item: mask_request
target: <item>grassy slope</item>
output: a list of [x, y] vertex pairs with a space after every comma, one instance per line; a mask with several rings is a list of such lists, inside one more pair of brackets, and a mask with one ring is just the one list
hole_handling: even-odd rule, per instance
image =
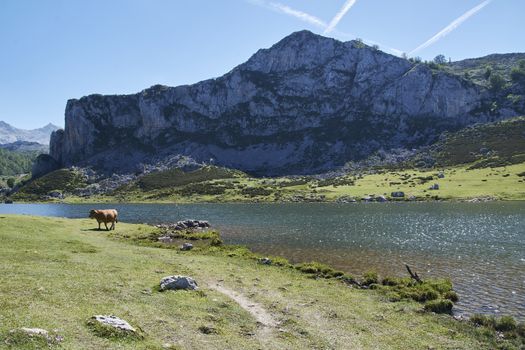
[[[0, 347], [6, 346], [3, 340], [9, 330], [18, 327], [38, 327], [55, 330], [64, 337], [62, 348], [111, 348], [156, 349], [168, 342], [184, 349], [201, 348], [248, 349], [267, 348], [349, 348], [414, 349], [472, 349], [495, 348], [486, 332], [455, 321], [451, 317], [419, 312], [422, 305], [412, 302], [389, 303], [377, 292], [349, 288], [334, 280], [314, 280], [294, 270], [257, 264], [250, 260], [139, 246], [107, 238], [107, 233], [90, 230], [95, 226], [92, 221], [16, 216], [1, 216], [0, 221], [0, 331]], [[145, 336], [144, 340], [111, 340], [95, 336], [86, 326], [86, 319], [95, 314], [115, 314], [141, 328]], [[227, 287], [262, 305], [281, 324], [264, 336], [252, 316], [228, 297], [209, 288], [211, 282], [219, 280]], [[156, 292], [155, 288], [161, 277], [172, 274], [187, 274], [195, 277], [203, 292]], [[118, 223], [116, 233], [132, 236], [150, 231], [151, 227]], [[204, 334], [198, 330], [202, 326], [214, 327], [219, 334]]]

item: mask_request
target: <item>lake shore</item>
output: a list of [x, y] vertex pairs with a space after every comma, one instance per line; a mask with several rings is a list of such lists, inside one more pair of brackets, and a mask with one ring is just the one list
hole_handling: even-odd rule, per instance
[[[357, 348], [419, 349], [424, 348], [488, 349], [500, 346], [513, 346], [518, 339], [499, 339], [493, 330], [454, 320], [451, 316], [422, 312], [422, 304], [407, 299], [392, 303], [386, 295], [377, 290], [353, 288], [337, 279], [313, 278], [297, 269], [263, 264], [234, 247], [225, 253], [197, 249], [187, 252], [133, 243], [129, 239], [150, 235], [155, 228], [150, 226], [118, 223], [116, 232], [95, 231], [93, 221], [6, 215], [0, 215], [1, 254], [5, 272], [1, 277], [2, 300], [3, 321], [0, 327], [0, 336], [7, 340], [11, 329], [23, 327], [38, 327], [56, 331], [64, 338], [59, 347], [112, 347], [154, 349], [169, 345], [173, 348], [344, 348], [351, 344]], [[102, 313], [120, 316], [141, 329], [143, 336], [140, 340], [105, 338], [93, 334], [85, 322], [93, 315]], [[191, 275], [199, 284], [200, 292], [156, 292], [160, 278], [173, 274]], [[259, 310], [258, 316], [242, 307], [248, 301], [248, 307]], [[16, 348], [31, 348], [26, 343]]]

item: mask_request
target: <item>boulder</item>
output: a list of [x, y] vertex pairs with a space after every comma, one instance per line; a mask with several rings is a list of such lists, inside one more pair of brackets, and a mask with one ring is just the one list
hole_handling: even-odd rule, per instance
[[376, 201], [379, 202], [386, 202], [388, 201], [386, 197], [382, 195], [380, 195], [376, 197]]
[[189, 243], [183, 243], [183, 244], [180, 249], [180, 250], [184, 251], [188, 251], [192, 249], [193, 249], [193, 244]]
[[259, 261], [261, 264], [266, 265], [271, 265], [272, 262], [271, 259], [270, 259], [266, 257], [265, 258], [261, 258]]
[[401, 191], [396, 191], [391, 193], [391, 197], [396, 198], [401, 198], [405, 197], [405, 193]]
[[429, 190], [439, 190], [440, 186], [439, 188], [439, 184], [436, 183], [434, 184], [430, 187], [429, 186]]
[[173, 275], [175, 276], [170, 276], [163, 278], [160, 282], [160, 289], [164, 291], [165, 290], [177, 290], [181, 289], [188, 290], [197, 290], [198, 286], [195, 280], [192, 277]]
[[91, 318], [92, 322], [96, 322], [104, 326], [113, 328], [120, 331], [132, 333], [136, 333], [136, 329], [129, 324], [128, 322], [116, 316], [112, 315], [96, 315]]

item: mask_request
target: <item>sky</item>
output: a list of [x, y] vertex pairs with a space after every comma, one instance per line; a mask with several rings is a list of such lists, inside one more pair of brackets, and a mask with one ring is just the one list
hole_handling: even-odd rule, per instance
[[457, 60], [494, 53], [525, 52], [525, 20], [525, 1], [519, 0], [110, 0], [0, 0], [0, 119], [17, 127], [28, 129], [40, 127], [50, 122], [60, 126], [64, 125], [64, 111], [67, 100], [95, 93], [106, 94], [132, 94], [155, 84], [175, 86], [220, 76], [246, 60], [259, 49], [269, 47], [291, 33], [303, 29], [344, 41], [360, 38], [370, 44], [378, 44], [383, 51], [399, 55], [403, 53], [429, 60], [439, 54]]

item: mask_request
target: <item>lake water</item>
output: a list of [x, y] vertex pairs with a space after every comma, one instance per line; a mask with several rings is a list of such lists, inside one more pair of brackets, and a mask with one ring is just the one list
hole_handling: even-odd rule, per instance
[[[495, 314], [510, 314], [525, 320], [525, 202], [491, 202], [487, 203], [399, 203], [331, 204], [322, 203], [300, 204], [119, 204], [98, 206], [119, 209], [121, 222], [166, 223], [188, 218], [209, 220], [214, 227], [218, 228], [227, 243], [246, 245], [261, 253], [285, 256], [293, 262], [314, 260], [328, 263], [357, 276], [368, 270], [375, 270], [382, 274], [406, 276], [404, 262], [408, 263], [424, 278], [430, 276], [451, 278], [461, 299], [454, 311], [459, 314], [477, 312]], [[84, 218], [94, 205], [37, 204], [0, 205], [0, 213], [10, 213], [77, 218]]]

